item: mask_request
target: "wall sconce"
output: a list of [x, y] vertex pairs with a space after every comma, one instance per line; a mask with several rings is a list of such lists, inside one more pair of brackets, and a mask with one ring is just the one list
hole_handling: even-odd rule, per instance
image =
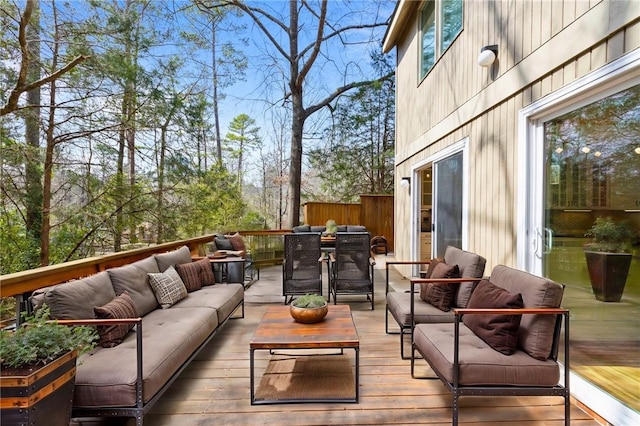
[[410, 181], [411, 181], [410, 177], [402, 177], [400, 181], [400, 186], [405, 187], [409, 187], [410, 185]]
[[479, 65], [482, 67], [488, 67], [492, 65], [495, 61], [497, 57], [498, 51], [498, 45], [488, 45], [481, 48], [480, 53], [477, 60]]
[[640, 155], [640, 146], [636, 148], [635, 147], [634, 152], [639, 155]]

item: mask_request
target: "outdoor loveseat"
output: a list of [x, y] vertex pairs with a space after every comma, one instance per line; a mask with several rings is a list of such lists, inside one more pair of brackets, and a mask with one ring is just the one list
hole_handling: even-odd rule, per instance
[[[486, 259], [478, 254], [463, 250], [449, 245], [445, 250], [444, 259], [434, 259], [430, 261], [416, 262], [387, 262], [387, 266], [395, 264], [428, 264], [429, 266], [424, 278], [413, 280], [412, 285], [420, 284], [420, 290], [413, 293], [408, 288], [404, 291], [390, 291], [387, 271], [385, 325], [386, 333], [391, 334], [389, 327], [389, 314], [394, 318], [400, 329], [400, 349], [402, 358], [406, 359], [404, 348], [405, 334], [410, 333], [414, 324], [425, 323], [451, 323], [455, 320], [455, 316], [451, 308], [465, 308], [477, 283], [484, 273]], [[431, 285], [432, 280], [448, 280], [448, 294], [428, 290], [439, 288]], [[445, 265], [456, 266], [455, 271], [442, 267]], [[438, 267], [438, 263], [445, 264]]]
[[104, 271], [86, 278], [38, 290], [30, 297], [34, 310], [46, 303], [53, 319], [89, 324], [106, 319], [116, 319], [118, 325], [99, 326], [100, 345], [79, 358], [76, 373], [73, 412], [73, 417], [135, 417], [137, 426], [142, 426], [144, 415], [197, 354], [236, 311], [240, 307], [244, 318], [244, 288], [242, 283], [216, 284], [208, 258], [193, 262], [188, 247], [184, 246], [178, 250], [149, 257], [130, 264]]
[[[564, 287], [554, 281], [504, 266], [498, 265], [493, 270], [489, 279], [484, 279], [476, 286], [466, 308], [454, 308], [455, 321], [451, 323], [431, 323], [417, 324], [413, 331], [411, 371], [414, 378], [415, 363], [420, 361], [412, 354], [417, 350], [439, 378], [452, 391], [453, 425], [457, 425], [460, 395], [519, 395], [560, 396], [564, 398], [565, 424], [569, 424], [570, 419], [569, 366], [569, 310], [560, 308]], [[563, 371], [562, 375], [558, 356], [564, 318]]]

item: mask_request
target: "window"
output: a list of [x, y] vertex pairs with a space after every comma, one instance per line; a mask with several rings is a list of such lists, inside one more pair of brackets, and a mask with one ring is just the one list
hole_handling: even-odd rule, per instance
[[[463, 0], [434, 0], [426, 3], [420, 14], [420, 31], [421, 35], [420, 42], [420, 78], [423, 79], [434, 65], [437, 59], [452, 43], [462, 29]], [[437, 8], [439, 13], [435, 13]]]

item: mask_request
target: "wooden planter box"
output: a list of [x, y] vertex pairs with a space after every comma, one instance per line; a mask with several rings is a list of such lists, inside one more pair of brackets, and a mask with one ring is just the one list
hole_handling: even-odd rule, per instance
[[65, 354], [53, 362], [26, 376], [3, 376], [1, 380], [0, 393], [0, 425], [30, 425], [65, 426], [69, 425], [72, 406], [75, 378], [77, 352], [73, 351]]

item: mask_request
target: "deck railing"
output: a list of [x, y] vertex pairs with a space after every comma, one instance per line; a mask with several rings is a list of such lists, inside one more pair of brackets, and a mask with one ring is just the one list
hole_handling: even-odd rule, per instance
[[[34, 291], [41, 288], [88, 276], [111, 268], [131, 263], [157, 253], [161, 253], [174, 250], [185, 245], [189, 247], [191, 254], [195, 256], [203, 256], [206, 252], [208, 243], [213, 242], [214, 234], [145, 247], [136, 249], [57, 264], [47, 266], [0, 276], [0, 297], [15, 297], [17, 301], [16, 310], [26, 310], [24, 300]], [[264, 231], [239, 231], [251, 251], [253, 259], [257, 266], [277, 264], [282, 261], [283, 245], [283, 236], [291, 230], [266, 230]]]

